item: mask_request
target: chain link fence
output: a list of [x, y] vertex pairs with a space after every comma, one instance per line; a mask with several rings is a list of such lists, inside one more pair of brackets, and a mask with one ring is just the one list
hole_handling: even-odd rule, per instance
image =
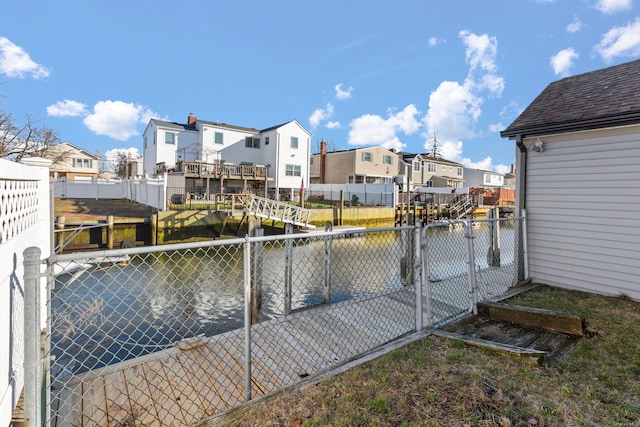
[[426, 315], [428, 325], [438, 326], [470, 312], [477, 312], [477, 303], [499, 296], [525, 279], [527, 274], [525, 271], [522, 238], [523, 223], [521, 218], [492, 219], [445, 222], [427, 225], [422, 232], [422, 253], [427, 304]]
[[50, 276], [48, 339], [50, 347], [48, 422], [52, 425], [187, 425], [223, 412], [254, 397], [275, 391], [416, 330], [415, 285], [406, 268], [414, 227], [349, 232], [340, 231], [253, 238], [53, 256], [49, 261], [48, 272]]
[[49, 318], [46, 329], [43, 419], [48, 426], [190, 425], [224, 412], [254, 398], [271, 393], [353, 359], [384, 344], [423, 328], [423, 324], [437, 326], [474, 310], [476, 302], [497, 296], [526, 277], [522, 260], [522, 223], [520, 219], [499, 219], [368, 230], [357, 229], [265, 236], [197, 243], [54, 255], [47, 260]]

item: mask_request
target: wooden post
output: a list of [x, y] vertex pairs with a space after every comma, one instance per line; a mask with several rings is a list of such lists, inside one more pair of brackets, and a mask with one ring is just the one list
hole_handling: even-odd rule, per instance
[[340, 197], [339, 216], [339, 225], [342, 226], [343, 224], [343, 219], [344, 199], [344, 190], [340, 190]]
[[[285, 279], [284, 289], [285, 293], [284, 306], [284, 316], [291, 314], [292, 293], [293, 257], [293, 240], [288, 238], [285, 242], [285, 274], [284, 281]], [[285, 223], [284, 231], [287, 236], [293, 234], [293, 225], [289, 223]]]
[[[263, 242], [252, 242], [251, 259], [251, 324], [257, 324], [262, 322], [262, 276], [263, 254]], [[260, 237], [264, 235], [264, 229], [260, 228], [260, 220], [252, 220], [248, 221], [249, 237]]]
[[150, 235], [151, 245], [153, 246], [157, 245], [157, 240], [158, 218], [158, 214], [156, 213], [157, 214], [152, 214], [150, 220], [150, 227], [151, 237]]
[[58, 234], [57, 239], [56, 246], [59, 248], [58, 251], [60, 254], [64, 249], [64, 235], [65, 223], [66, 219], [65, 216], [59, 216], [57, 220], [57, 224], [56, 226], [59, 231], [58, 230], [57, 236]]
[[113, 249], [114, 245], [114, 219], [113, 215], [108, 215], [107, 218], [107, 249]]

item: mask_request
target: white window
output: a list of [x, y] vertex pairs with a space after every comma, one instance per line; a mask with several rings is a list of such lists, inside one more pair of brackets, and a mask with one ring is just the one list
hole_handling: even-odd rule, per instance
[[176, 134], [167, 132], [165, 134], [165, 144], [168, 144], [175, 145]]
[[296, 149], [298, 148], [298, 138], [296, 137], [291, 137], [291, 148]]
[[82, 158], [74, 158], [73, 161], [73, 166], [77, 168], [92, 168], [92, 159]]
[[453, 171], [453, 167], [451, 166], [449, 166], [449, 172], [452, 172]]
[[437, 169], [436, 165], [433, 163], [428, 163], [428, 172], [431, 173], [436, 173]]
[[443, 165], [442, 164], [441, 169], [444, 173], [446, 171], [446, 167], [447, 166]]
[[457, 169], [457, 176], [460, 176], [460, 178], [463, 174], [463, 168], [459, 167]]
[[372, 153], [368, 152], [362, 152], [362, 161], [365, 162], [370, 162], [374, 161], [372, 159], [373, 156]]
[[301, 166], [299, 165], [287, 164], [286, 166], [286, 170], [285, 172], [286, 176], [301, 176]]
[[245, 147], [250, 148], [255, 148], [259, 149], [260, 147], [260, 138], [248, 137], [246, 137], [245, 140]]
[[215, 144], [223, 144], [223, 133], [219, 132], [215, 132], [214, 141]]
[[484, 176], [485, 179], [484, 180], [485, 184], [491, 184], [491, 175], [487, 174], [486, 174]]
[[414, 163], [413, 161], [413, 168], [414, 172], [419, 172], [420, 170], [420, 163], [419, 161], [415, 161]]

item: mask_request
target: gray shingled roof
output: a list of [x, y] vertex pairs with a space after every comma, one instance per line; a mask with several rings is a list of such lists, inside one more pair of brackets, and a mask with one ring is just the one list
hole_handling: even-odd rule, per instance
[[640, 123], [640, 60], [626, 63], [566, 78], [549, 84], [507, 129], [501, 132], [501, 137], [513, 137], [517, 135], [537, 135], [589, 129], [636, 123]]

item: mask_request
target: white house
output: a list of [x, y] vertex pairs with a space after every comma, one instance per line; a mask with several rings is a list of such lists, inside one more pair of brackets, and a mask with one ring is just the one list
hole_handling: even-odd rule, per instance
[[469, 168], [464, 168], [464, 177], [466, 186], [472, 188], [485, 188], [494, 189], [503, 187], [505, 183], [505, 175], [495, 172]]
[[244, 164], [265, 166], [268, 174], [269, 192], [275, 195], [290, 196], [303, 185], [308, 187], [311, 133], [294, 120], [262, 130], [200, 120], [195, 115], [189, 114], [186, 124], [172, 123], [155, 119], [151, 119], [144, 133], [144, 175], [156, 175], [159, 163], [167, 170], [173, 169], [180, 160], [210, 164]]
[[529, 275], [535, 282], [608, 295], [625, 295], [640, 301], [640, 96], [640, 60], [566, 78], [549, 84], [527, 108], [501, 135], [516, 141], [516, 211], [519, 215], [525, 208], [527, 214]]

